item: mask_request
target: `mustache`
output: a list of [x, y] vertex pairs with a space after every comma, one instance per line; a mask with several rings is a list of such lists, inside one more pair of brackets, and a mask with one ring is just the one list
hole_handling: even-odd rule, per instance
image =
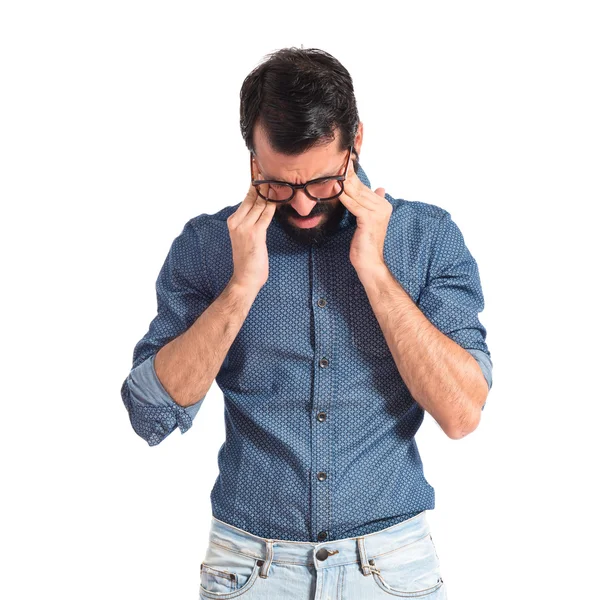
[[312, 211], [308, 215], [304, 216], [300, 215], [293, 207], [289, 206], [282, 206], [279, 210], [280, 214], [287, 217], [291, 216], [302, 219], [308, 219], [321, 214], [331, 212], [330, 208], [324, 205], [316, 204]]

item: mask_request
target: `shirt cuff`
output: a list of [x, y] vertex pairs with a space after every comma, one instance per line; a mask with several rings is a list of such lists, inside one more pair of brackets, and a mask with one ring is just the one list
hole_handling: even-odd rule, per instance
[[[205, 397], [205, 396], [192, 405], [184, 407], [177, 403], [164, 388], [156, 373], [154, 364], [156, 352], [132, 370], [129, 377], [129, 386], [132, 400], [138, 404], [148, 407], [170, 407], [175, 410], [178, 415], [178, 424], [182, 432], [186, 430], [191, 426], [191, 422], [198, 412]], [[181, 417], [182, 423], [179, 422], [179, 417]]]
[[[475, 359], [479, 365], [488, 384], [488, 390], [490, 390], [492, 386], [492, 374], [493, 364], [487, 353], [479, 349], [465, 348]], [[482, 407], [482, 411], [487, 403], [487, 400]]]

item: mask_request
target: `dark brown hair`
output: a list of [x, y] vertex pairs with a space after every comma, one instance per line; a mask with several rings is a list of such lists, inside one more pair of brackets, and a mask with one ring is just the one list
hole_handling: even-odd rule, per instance
[[303, 49], [292, 47], [281, 49], [268, 55], [245, 78], [240, 91], [240, 126], [247, 148], [254, 153], [253, 133], [256, 125], [262, 127], [273, 150], [286, 155], [298, 155], [315, 146], [332, 142], [336, 129], [339, 137], [340, 152], [354, 144], [359, 122], [352, 78], [344, 66], [329, 53], [315, 48]]

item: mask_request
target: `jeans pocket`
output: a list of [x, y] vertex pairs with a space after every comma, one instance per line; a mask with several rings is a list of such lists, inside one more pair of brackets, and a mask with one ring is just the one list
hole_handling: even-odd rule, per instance
[[254, 584], [259, 574], [259, 570], [263, 561], [251, 556], [232, 551], [210, 542], [205, 557], [200, 566], [200, 598], [222, 599], [237, 598], [246, 593]]
[[205, 591], [209, 591], [217, 593], [227, 593], [235, 590], [238, 584], [238, 575], [232, 572], [215, 568], [210, 566], [203, 562], [201, 565], [201, 569], [200, 573], [201, 577], [201, 586]]
[[407, 598], [416, 598], [425, 597], [436, 592], [443, 585], [443, 581], [440, 571], [440, 564], [430, 534], [428, 534], [420, 539], [405, 546], [375, 557], [369, 560], [369, 564], [373, 567], [373, 579], [376, 585], [390, 595]]

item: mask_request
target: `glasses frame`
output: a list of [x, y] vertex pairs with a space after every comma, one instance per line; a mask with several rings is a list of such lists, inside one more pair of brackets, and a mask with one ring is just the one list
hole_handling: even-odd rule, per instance
[[[295, 196], [297, 190], [303, 190], [308, 197], [318, 202], [324, 202], [336, 199], [344, 192], [344, 182], [347, 176], [350, 161], [354, 148], [351, 144], [343, 175], [331, 176], [326, 176], [310, 180], [302, 184], [292, 184], [288, 182], [275, 180], [257, 180], [251, 179], [251, 183], [257, 190], [259, 196], [269, 202], [280, 204], [291, 202]], [[341, 186], [341, 190], [334, 196], [323, 199], [311, 195], [306, 188], [310, 184], [323, 182], [329, 180], [335, 180], [340, 182]], [[289, 199], [281, 200], [276, 200], [271, 198], [267, 198], [260, 192], [259, 185], [272, 184], [284, 185], [292, 188], [292, 194]], [[252, 175], [252, 164], [253, 154], [251, 151], [250, 156], [251, 177]]]

